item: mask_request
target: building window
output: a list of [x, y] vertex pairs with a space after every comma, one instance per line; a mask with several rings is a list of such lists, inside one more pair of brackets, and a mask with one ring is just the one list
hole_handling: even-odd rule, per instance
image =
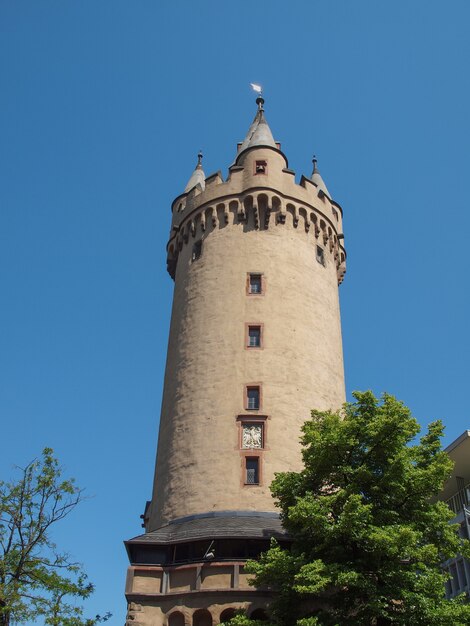
[[326, 265], [325, 260], [325, 256], [324, 249], [317, 245], [316, 248], [316, 259], [320, 264], [324, 266]]
[[259, 457], [246, 457], [245, 462], [245, 485], [259, 485]]
[[263, 293], [263, 281], [262, 274], [254, 273], [250, 273], [248, 276], [247, 286], [247, 290], [248, 294], [254, 295], [258, 295]]
[[261, 348], [261, 325], [248, 325], [247, 342], [247, 348]]
[[460, 586], [459, 581], [456, 564], [453, 562], [450, 566], [450, 572], [452, 579], [452, 585], [453, 595], [457, 595], [460, 590]]
[[202, 253], [202, 240], [198, 240], [200, 241], [195, 242], [192, 249], [192, 255], [191, 259], [193, 263], [195, 261], [197, 260], [201, 257]]
[[257, 160], [255, 163], [255, 175], [260, 175], [267, 174], [267, 161], [265, 160]]
[[338, 221], [338, 212], [333, 208], [332, 207], [332, 211], [334, 218], [335, 216], [336, 221]]
[[457, 569], [458, 575], [460, 582], [460, 588], [463, 589], [467, 588], [468, 584], [465, 568], [465, 565], [463, 559], [459, 559], [457, 562]]
[[[449, 599], [451, 598], [453, 594], [452, 589], [452, 584], [450, 579], [447, 579], [445, 583], [445, 594], [447, 599]], [[449, 575], [449, 571], [447, 570], [445, 570], [443, 571]]]
[[246, 410], [259, 410], [260, 406], [260, 386], [246, 386]]

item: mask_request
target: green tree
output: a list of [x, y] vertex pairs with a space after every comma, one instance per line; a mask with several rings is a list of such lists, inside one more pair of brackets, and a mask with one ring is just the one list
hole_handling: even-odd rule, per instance
[[465, 604], [464, 599], [446, 600], [443, 593], [446, 576], [440, 568], [441, 562], [460, 553], [470, 555], [469, 542], [459, 538], [456, 526], [449, 525], [452, 514], [446, 504], [435, 500], [451, 472], [452, 463], [441, 447], [442, 424], [434, 421], [418, 442], [419, 426], [407, 407], [386, 393], [379, 401], [371, 392], [356, 392], [354, 403], [346, 404], [341, 413], [312, 411], [312, 419], [303, 426], [303, 471], [277, 474], [271, 488], [280, 508], [283, 525], [293, 540], [290, 550], [283, 549], [274, 542], [260, 560], [248, 563], [256, 586], [272, 588], [275, 592], [271, 609], [273, 621], [281, 626], [311, 626], [315, 624], [328, 626], [367, 625], [462, 626], [470, 624], [470, 604]]
[[27, 623], [43, 617], [45, 624], [67, 626], [92, 626], [109, 618], [110, 614], [89, 619], [84, 618], [80, 602], [90, 596], [94, 589], [80, 565], [71, 561], [69, 555], [58, 551], [50, 536], [52, 527], [74, 510], [83, 499], [83, 491], [76, 486], [73, 480], [62, 480], [62, 470], [51, 449], [45, 448], [41, 458], [32, 462], [24, 468], [19, 468], [20, 476], [16, 482], [0, 482], [0, 626]]

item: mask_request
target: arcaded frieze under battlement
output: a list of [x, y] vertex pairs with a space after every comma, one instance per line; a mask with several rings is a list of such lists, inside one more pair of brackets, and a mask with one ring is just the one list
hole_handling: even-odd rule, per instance
[[204, 203], [193, 209], [190, 213], [186, 212], [178, 227], [173, 228], [167, 248], [168, 252], [167, 262], [170, 275], [174, 278], [178, 256], [184, 245], [193, 240], [205, 238], [215, 229], [231, 225], [243, 224], [247, 229], [266, 230], [272, 226], [286, 224], [313, 235], [312, 242], [318, 243], [335, 264], [338, 278], [338, 285], [342, 282], [346, 269], [346, 253], [341, 241], [343, 237], [341, 231], [341, 217], [338, 210], [329, 217], [326, 213], [306, 203], [301, 204], [272, 190], [259, 189], [247, 190], [242, 197], [233, 196], [224, 198], [219, 197], [216, 203]]

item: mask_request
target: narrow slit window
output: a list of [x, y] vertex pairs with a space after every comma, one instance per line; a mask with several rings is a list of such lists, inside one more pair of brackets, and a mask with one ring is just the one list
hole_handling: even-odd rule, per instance
[[261, 347], [261, 326], [257, 325], [249, 326], [248, 329], [248, 338], [247, 347], [252, 348], [257, 348]]
[[317, 245], [316, 248], [316, 260], [323, 266], [325, 266], [325, 256], [324, 249]]
[[259, 410], [260, 406], [260, 386], [252, 386], [247, 388], [246, 397], [246, 408], [249, 410]]
[[249, 281], [248, 290], [249, 294], [261, 294], [262, 292], [262, 275], [260, 274], [249, 274]]
[[258, 485], [260, 481], [259, 478], [259, 457], [246, 457], [245, 476], [245, 484], [250, 485]]

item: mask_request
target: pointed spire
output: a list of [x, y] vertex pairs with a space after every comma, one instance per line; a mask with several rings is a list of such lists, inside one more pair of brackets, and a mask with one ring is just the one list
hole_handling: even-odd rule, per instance
[[237, 156], [247, 149], [257, 146], [267, 146], [277, 148], [276, 142], [274, 140], [273, 136], [264, 116], [264, 99], [261, 95], [257, 97], [256, 102], [258, 106], [258, 110], [245, 138], [241, 145]]
[[198, 160], [197, 164], [185, 188], [184, 192], [186, 193], [188, 192], [199, 184], [202, 190], [206, 189], [205, 188], [205, 175], [202, 166], [202, 161], [203, 155], [200, 150], [197, 156]]
[[328, 190], [318, 169], [317, 164], [317, 159], [315, 154], [312, 159], [313, 167], [313, 171], [310, 179], [317, 187], [320, 190], [324, 193], [330, 198], [332, 198]]

